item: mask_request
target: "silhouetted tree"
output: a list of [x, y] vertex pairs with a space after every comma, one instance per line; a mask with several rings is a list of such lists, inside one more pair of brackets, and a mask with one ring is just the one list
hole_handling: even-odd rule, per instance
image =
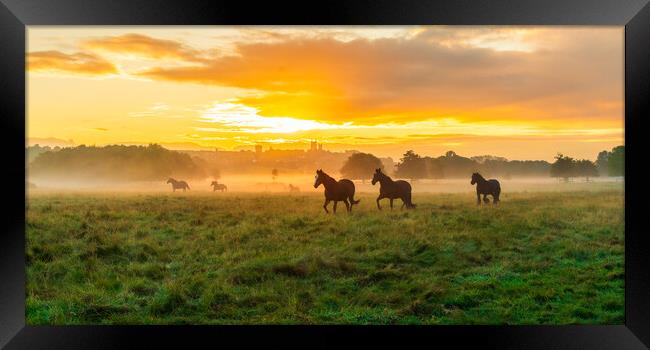
[[594, 162], [586, 159], [581, 159], [583, 160], [576, 161], [575, 166], [576, 172], [575, 170], [577, 176], [582, 176], [586, 178], [584, 179], [588, 182], [590, 177], [595, 177], [599, 176], [598, 169]]
[[444, 175], [447, 177], [464, 177], [473, 172], [477, 170], [479, 166], [477, 162], [469, 158], [463, 157], [458, 155], [453, 151], [447, 151], [444, 156], [436, 158], [443, 170]]
[[552, 177], [562, 178], [566, 181], [575, 174], [575, 160], [572, 158], [564, 155], [560, 153], [558, 153], [555, 158], [555, 162], [551, 164], [550, 173]]
[[608, 162], [610, 154], [611, 153], [605, 150], [600, 152], [599, 153], [597, 157], [596, 164], [598, 170], [601, 175], [608, 175]]
[[366, 153], [354, 153], [349, 157], [340, 170], [342, 176], [351, 179], [359, 179], [365, 182], [366, 179], [371, 179], [376, 168], [384, 169], [382, 161], [374, 155]]
[[396, 175], [399, 177], [408, 178], [412, 180], [421, 179], [427, 177], [426, 166], [424, 159], [417, 154], [412, 150], [408, 150], [403, 156], [400, 161], [397, 165]]
[[608, 172], [609, 176], [625, 176], [625, 149], [623, 145], [613, 148], [609, 156], [608, 161]]

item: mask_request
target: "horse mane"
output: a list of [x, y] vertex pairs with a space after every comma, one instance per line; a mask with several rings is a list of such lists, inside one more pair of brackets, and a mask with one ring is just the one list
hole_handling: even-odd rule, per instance
[[376, 172], [377, 174], [381, 175], [382, 178], [386, 179], [391, 182], [395, 182], [394, 181], [391, 177], [384, 173], [380, 170]]
[[321, 169], [321, 173], [324, 177], [324, 179], [332, 180], [336, 181], [335, 179], [323, 171]]
[[335, 185], [339, 182], [338, 181], [323, 171], [322, 170], [318, 170], [317, 173], [318, 174], [323, 177], [322, 183], [324, 187], [327, 184], [325, 183], [329, 183], [329, 185]]
[[394, 181], [391, 177], [386, 174], [382, 172], [378, 173], [380, 174], [386, 179], [391, 180], [389, 181]]
[[477, 175], [475, 176], [479, 179], [477, 180], [483, 181], [487, 181], [480, 173], [476, 172], [474, 172], [473, 175]]

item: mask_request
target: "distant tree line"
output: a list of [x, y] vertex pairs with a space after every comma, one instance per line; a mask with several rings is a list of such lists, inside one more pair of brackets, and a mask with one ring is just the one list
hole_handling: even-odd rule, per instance
[[377, 157], [371, 154], [363, 153], [356, 153], [350, 156], [340, 170], [342, 176], [347, 178], [365, 180], [370, 179], [377, 168], [401, 178], [407, 178], [412, 180], [423, 179], [464, 178], [473, 172], [478, 171], [495, 176], [549, 176], [550, 163], [543, 161], [509, 161], [505, 158], [487, 155], [468, 158], [460, 156], [451, 150], [441, 157], [421, 156], [410, 149], [403, 156], [393, 169], [385, 169], [384, 163]]
[[588, 181], [591, 177], [604, 176], [624, 176], [624, 165], [625, 149], [622, 145], [613, 148], [611, 151], [603, 151], [599, 153], [595, 162], [585, 159], [578, 160], [562, 154], [558, 154], [555, 158], [555, 162], [551, 166], [551, 176], [563, 179], [566, 181], [573, 177], [583, 177]]
[[62, 179], [103, 180], [126, 181], [143, 181], [162, 180], [168, 177], [176, 177], [184, 179], [205, 178], [212, 169], [207, 169], [199, 165], [187, 154], [175, 151], [168, 150], [157, 144], [153, 144], [146, 146], [136, 146], [114, 145], [102, 147], [80, 145], [76, 147], [65, 147], [56, 151], [52, 150], [38, 153], [29, 164], [29, 175], [36, 178], [43, 177]]
[[43, 153], [53, 151], [58, 151], [62, 148], [58, 146], [53, 147], [47, 146], [41, 146], [38, 144], [25, 148], [26, 164], [27, 164], [31, 163], [36, 157]]
[[[394, 171], [396, 177], [414, 180], [421, 179], [463, 178], [474, 172], [479, 172], [488, 176], [500, 176], [506, 178], [514, 176], [518, 177], [547, 176], [562, 178], [566, 180], [573, 177], [583, 177], [587, 179], [601, 175], [618, 176], [624, 175], [624, 146], [617, 146], [611, 152], [605, 151], [599, 153], [596, 163], [586, 159], [579, 160], [560, 154], [556, 157], [554, 164], [541, 160], [511, 160], [501, 157], [486, 155], [471, 157], [463, 157], [450, 150], [440, 157], [421, 156], [412, 150], [408, 150], [396, 165]], [[362, 153], [355, 153], [347, 159], [340, 171], [345, 178], [365, 180], [371, 178], [376, 167], [385, 170], [381, 160], [372, 154]]]
[[598, 169], [594, 162], [584, 159], [578, 160], [560, 153], [555, 157], [555, 161], [551, 166], [551, 177], [561, 178], [567, 181], [572, 177], [584, 177], [588, 181], [590, 177], [595, 177], [599, 176]]
[[519, 161], [518, 160], [510, 161], [505, 158], [487, 155], [472, 157], [470, 158], [461, 156], [452, 151], [448, 151], [444, 155], [437, 157], [421, 156], [409, 149], [402, 157], [396, 167], [395, 175], [398, 177], [415, 179], [465, 178], [470, 174], [477, 171], [490, 176], [501, 176], [507, 178], [514, 176], [520, 177], [525, 176], [548, 176], [550, 167], [550, 163], [543, 161], [535, 161], [531, 160]]
[[[55, 148], [36, 146], [26, 147], [26, 161], [29, 165], [29, 175], [35, 178], [44, 177], [66, 179], [80, 179], [130, 181], [152, 181], [175, 177], [186, 179], [220, 178], [220, 163], [211, 159], [219, 160], [221, 152], [212, 152], [212, 157], [192, 156], [185, 152], [168, 150], [156, 144], [145, 146], [112, 145], [101, 147], [80, 145], [76, 147]], [[352, 179], [369, 180], [377, 167], [396, 177], [414, 180], [421, 179], [465, 178], [470, 174], [477, 171], [487, 176], [498, 177], [551, 176], [567, 180], [573, 177], [618, 176], [624, 176], [624, 146], [618, 146], [609, 151], [600, 152], [595, 162], [585, 159], [579, 160], [558, 153], [553, 163], [540, 160], [509, 160], [505, 158], [488, 155], [463, 157], [450, 150], [440, 157], [421, 156], [412, 150], [407, 151], [393, 168], [392, 164], [369, 153], [354, 152], [348, 156], [340, 169], [342, 176]], [[275, 166], [271, 172], [273, 179], [278, 178], [279, 170]], [[324, 157], [333, 153], [327, 152], [320, 152]], [[257, 162], [253, 157], [249, 162]]]

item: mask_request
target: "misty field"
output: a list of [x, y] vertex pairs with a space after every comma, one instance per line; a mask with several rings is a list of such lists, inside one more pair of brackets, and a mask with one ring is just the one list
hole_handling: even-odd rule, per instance
[[55, 324], [526, 324], [620, 324], [624, 322], [624, 210], [622, 185], [593, 191], [503, 193], [500, 206], [476, 206], [474, 193], [413, 194], [417, 209], [409, 211], [390, 210], [385, 200], [383, 212], [376, 211], [374, 193], [359, 193], [360, 203], [349, 216], [341, 204], [336, 215], [324, 215], [322, 193], [284, 194], [210, 193], [206, 192], [170, 193], [30, 193], [26, 209], [27, 221], [27, 323], [32, 325]]

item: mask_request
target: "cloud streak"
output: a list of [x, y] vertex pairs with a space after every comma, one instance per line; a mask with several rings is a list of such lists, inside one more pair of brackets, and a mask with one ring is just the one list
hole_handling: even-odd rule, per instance
[[81, 46], [86, 49], [112, 53], [124, 54], [156, 59], [170, 58], [194, 62], [199, 61], [200, 52], [189, 47], [177, 41], [152, 38], [148, 36], [134, 33], [124, 35], [105, 37], [90, 39], [83, 42]]
[[53, 72], [77, 74], [91, 76], [97, 76], [118, 74], [117, 68], [110, 62], [92, 53], [86, 52], [80, 52], [69, 54], [53, 50], [51, 51], [42, 51], [32, 52], [27, 55], [27, 69], [34, 72]]

